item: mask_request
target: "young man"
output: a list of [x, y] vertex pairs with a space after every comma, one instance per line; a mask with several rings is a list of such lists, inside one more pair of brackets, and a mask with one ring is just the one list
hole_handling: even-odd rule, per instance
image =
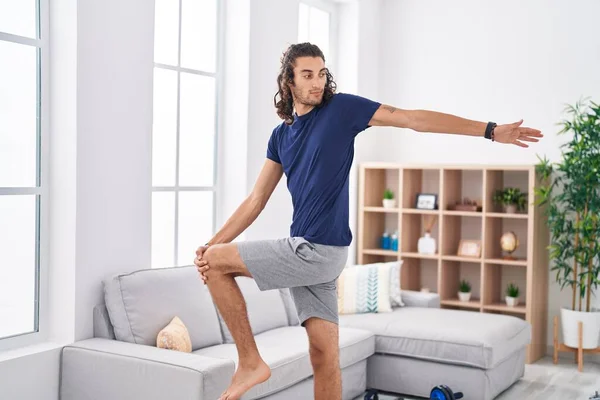
[[[335, 93], [336, 86], [325, 65], [323, 54], [317, 46], [307, 43], [291, 45], [282, 56], [278, 92], [275, 97], [277, 113], [285, 121], [274, 129], [267, 146], [267, 159], [251, 193], [213, 238], [204, 246], [199, 247], [194, 261], [201, 276], [233, 336], [238, 352], [239, 364], [229, 387], [219, 400], [236, 400], [252, 387], [268, 379], [271, 371], [259, 354], [248, 320], [244, 299], [234, 278], [238, 276], [253, 277], [261, 290], [290, 288], [301, 324], [307, 331], [310, 347], [310, 357], [314, 373], [314, 398], [318, 400], [342, 400], [341, 375], [338, 354], [338, 324], [336, 280], [344, 268], [352, 238], [348, 220], [349, 208], [348, 182], [354, 151], [354, 138], [369, 126], [388, 126], [408, 128], [418, 132], [448, 133], [484, 137], [497, 142], [527, 147], [526, 142], [537, 142], [542, 135], [538, 130], [521, 127], [522, 121], [504, 125], [467, 120], [456, 116], [424, 110], [403, 110], [358, 96]], [[248, 242], [230, 243], [259, 216], [284, 172], [286, 176], [293, 203], [293, 219], [289, 238]]]

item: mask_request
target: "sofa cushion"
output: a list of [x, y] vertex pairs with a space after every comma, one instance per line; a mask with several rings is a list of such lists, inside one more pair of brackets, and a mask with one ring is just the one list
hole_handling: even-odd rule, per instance
[[217, 313], [208, 289], [200, 280], [195, 266], [159, 269], [147, 269], [125, 274], [120, 274], [104, 281], [105, 302], [116, 339], [122, 341], [140, 344], [155, 346], [158, 333], [177, 315], [188, 328], [193, 350], [204, 347], [223, 343]]
[[515, 352], [522, 350], [531, 341], [531, 331], [529, 323], [519, 318], [503, 315], [444, 309], [403, 307], [394, 309], [393, 313], [344, 315], [340, 317], [340, 326], [347, 327], [367, 328], [376, 335], [376, 352], [380, 353], [411, 357], [439, 362], [472, 366], [485, 369], [493, 368]]
[[[312, 376], [313, 374], [308, 350], [309, 346], [307, 334], [305, 328], [298, 326], [275, 329], [259, 334], [255, 338], [261, 356], [270, 367], [272, 375], [269, 380], [250, 389], [244, 399], [260, 398], [280, 391]], [[345, 368], [369, 357], [374, 353], [374, 335], [366, 330], [349, 328], [341, 328], [339, 331], [340, 363], [341, 368]], [[194, 354], [217, 358], [233, 360], [237, 365], [238, 357], [235, 344], [224, 344], [197, 350]]]
[[[271, 290], [261, 291], [258, 287], [254, 279], [246, 277], [237, 277], [236, 281], [245, 300], [249, 320], [253, 334], [256, 335], [271, 329], [288, 326], [289, 324], [288, 316], [281, 292], [278, 290]], [[232, 343], [234, 342], [230, 332], [221, 314], [218, 313], [220, 325], [223, 333], [224, 343]]]

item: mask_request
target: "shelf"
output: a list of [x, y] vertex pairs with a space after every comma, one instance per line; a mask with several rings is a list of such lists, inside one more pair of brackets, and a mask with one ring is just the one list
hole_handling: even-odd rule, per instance
[[410, 214], [415, 214], [434, 215], [438, 215], [440, 212], [440, 210], [427, 210], [412, 208], [403, 208], [401, 213]]
[[490, 264], [506, 265], [517, 266], [522, 266], [526, 267], [528, 264], [527, 260], [516, 260], [496, 259], [485, 259], [484, 262]]
[[443, 215], [459, 216], [476, 217], [480, 217], [484, 214], [480, 211], [467, 211], [447, 210], [443, 210]]
[[482, 258], [471, 257], [457, 256], [443, 255], [441, 260], [448, 261], [466, 262], [475, 263], [480, 263], [482, 260]]
[[525, 314], [526, 312], [526, 305], [524, 304], [518, 304], [518, 305], [514, 307], [510, 307], [505, 304], [506, 303], [493, 303], [495, 304], [484, 305], [483, 308], [484, 310], [504, 312], [507, 313], [512, 313]]
[[375, 249], [366, 249], [362, 250], [363, 254], [376, 255], [389, 256], [394, 257], [399, 255], [399, 252], [393, 250]]
[[526, 219], [528, 218], [528, 214], [520, 214], [504, 213], [490, 212], [486, 212], [484, 216], [498, 218], [520, 219]]
[[473, 309], [480, 309], [481, 307], [481, 300], [479, 299], [471, 299], [470, 301], [466, 302], [461, 301], [457, 299], [455, 300], [443, 300], [441, 301], [441, 305]]
[[[533, 165], [427, 165], [371, 162], [361, 164], [358, 176], [357, 264], [365, 264], [395, 261], [402, 262], [401, 277], [402, 290], [420, 290], [426, 288], [440, 296], [441, 308], [506, 315], [526, 320], [531, 326], [532, 342], [527, 347], [526, 362], [531, 364], [546, 354], [547, 330], [545, 317], [548, 304], [548, 253], [549, 235], [547, 217], [540, 205], [531, 202], [542, 177]], [[509, 187], [518, 188], [528, 196], [527, 207], [515, 213], [507, 213], [493, 201], [496, 191]], [[419, 254], [417, 244], [427, 231], [436, 242], [436, 254]], [[505, 302], [506, 288], [512, 283], [519, 287], [521, 304], [515, 307], [508, 307]], [[510, 259], [502, 248], [501, 237], [512, 231], [519, 241]], [[398, 251], [381, 249], [381, 236], [385, 232], [398, 234]], [[464, 239], [480, 243], [480, 253], [472, 252], [473, 257], [459, 255], [459, 246]], [[432, 194], [436, 196], [436, 209], [416, 209], [420, 194]], [[471, 283], [471, 301], [461, 302], [457, 296], [462, 279]], [[394, 208], [383, 208], [382, 197], [386, 189], [393, 190], [397, 202]], [[458, 204], [477, 204], [478, 208], [460, 207], [456, 210]]]
[[410, 258], [428, 259], [432, 259], [435, 260], [439, 259], [439, 254], [431, 254], [433, 255], [425, 254], [421, 254], [413, 252], [401, 252], [400, 256]]
[[369, 212], [388, 213], [397, 213], [401, 210], [398, 208], [393, 208], [375, 207], [365, 207], [363, 208], [365, 212]]

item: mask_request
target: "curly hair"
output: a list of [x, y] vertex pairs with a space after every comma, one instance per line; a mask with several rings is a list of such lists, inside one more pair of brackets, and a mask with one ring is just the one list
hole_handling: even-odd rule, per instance
[[[324, 53], [316, 45], [309, 43], [300, 43], [289, 46], [283, 54], [281, 58], [281, 66], [277, 80], [278, 90], [274, 97], [274, 102], [278, 116], [286, 122], [289, 126], [294, 122], [293, 109], [293, 98], [289, 85], [294, 83], [294, 66], [298, 57], [320, 57], [325, 61]], [[324, 90], [322, 105], [330, 100], [335, 93], [337, 87], [329, 70], [327, 68], [326, 73], [326, 84]]]

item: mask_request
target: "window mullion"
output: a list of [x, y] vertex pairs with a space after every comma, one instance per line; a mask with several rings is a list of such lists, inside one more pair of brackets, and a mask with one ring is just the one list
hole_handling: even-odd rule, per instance
[[[177, 189], [179, 186], [180, 146], [180, 131], [181, 97], [181, 60], [182, 16], [182, 5], [183, 1], [179, 0], [179, 9], [178, 38], [177, 83], [177, 109], [176, 132], [176, 176], [175, 185]], [[174, 236], [174, 260], [173, 265], [177, 265], [179, 242], [179, 190], [175, 190], [175, 206], [174, 229], [175, 229]]]

